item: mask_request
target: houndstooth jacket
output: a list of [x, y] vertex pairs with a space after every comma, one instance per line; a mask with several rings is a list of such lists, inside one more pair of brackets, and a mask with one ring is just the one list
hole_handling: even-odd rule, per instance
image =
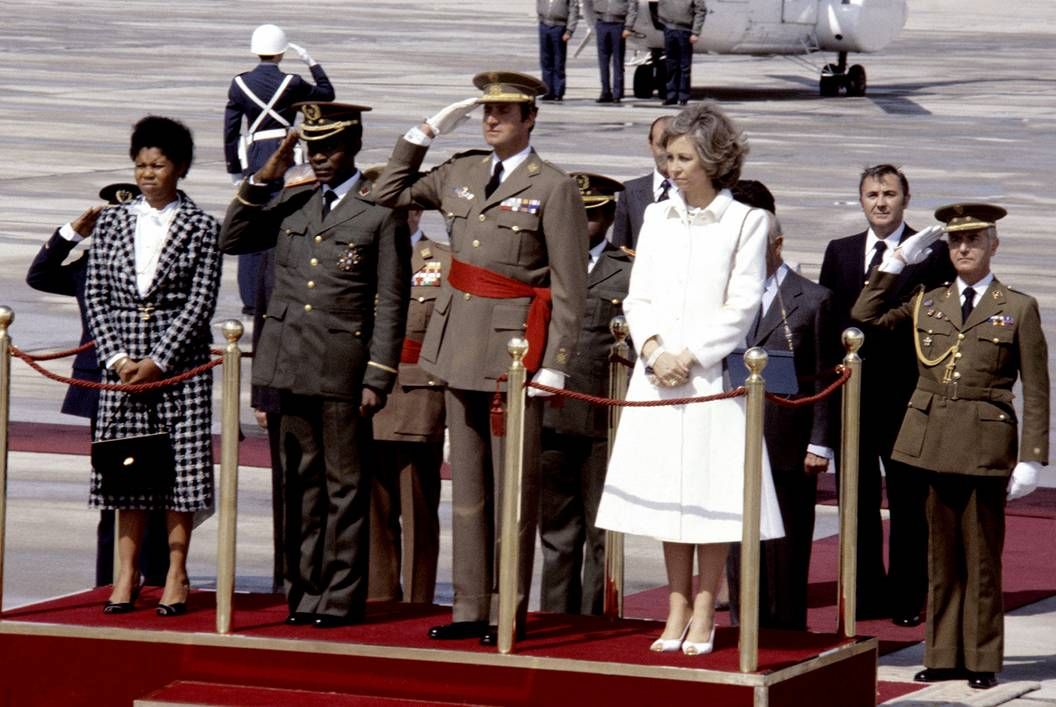
[[[88, 318], [101, 364], [123, 350], [135, 360], [150, 356], [170, 377], [208, 361], [211, 338], [210, 325], [220, 284], [221, 255], [217, 247], [219, 223], [181, 192], [181, 201], [162, 250], [155, 276], [146, 295], [140, 296], [136, 284], [134, 238], [137, 217], [133, 209], [136, 203], [106, 209], [94, 228], [94, 246], [90, 251], [86, 291]], [[164, 508], [177, 511], [194, 511], [210, 507], [212, 498], [211, 416], [212, 374], [208, 372], [157, 393], [133, 395], [120, 392], [102, 391], [96, 439], [108, 439], [166, 430], [171, 434], [176, 465], [176, 480], [172, 493], [162, 498], [106, 499], [98, 493], [98, 476], [93, 472], [91, 505], [110, 508]], [[117, 375], [109, 370], [104, 372], [106, 382], [119, 382]]]

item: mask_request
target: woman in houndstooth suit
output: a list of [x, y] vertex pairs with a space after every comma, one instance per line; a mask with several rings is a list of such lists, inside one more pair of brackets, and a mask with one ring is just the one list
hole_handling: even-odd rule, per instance
[[[220, 282], [221, 256], [217, 248], [219, 223], [176, 188], [180, 178], [186, 176], [194, 155], [191, 132], [178, 121], [149, 115], [135, 124], [129, 153], [134, 163], [134, 176], [142, 195], [130, 203], [102, 211], [93, 230], [95, 244], [90, 252], [86, 296], [89, 320], [106, 383], [143, 384], [170, 377], [209, 361], [210, 325]], [[120, 509], [119, 547], [120, 571], [104, 613], [124, 613], [133, 610], [140, 577], [136, 562], [147, 510], [166, 509], [170, 564], [158, 615], [184, 614], [189, 590], [186, 562], [194, 512], [211, 507], [213, 488], [211, 440], [211, 371], [153, 393], [133, 395], [105, 390], [101, 395], [96, 440], [169, 431], [176, 465], [172, 490], [157, 496], [114, 497], [101, 494], [99, 475], [93, 470], [90, 501], [91, 507]]]

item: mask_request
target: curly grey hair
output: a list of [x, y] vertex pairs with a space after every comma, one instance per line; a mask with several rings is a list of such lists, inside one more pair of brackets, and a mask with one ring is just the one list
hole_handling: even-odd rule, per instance
[[672, 140], [686, 135], [692, 142], [715, 189], [731, 188], [739, 179], [742, 166], [749, 151], [747, 140], [729, 117], [711, 100], [682, 109], [668, 125], [662, 138], [664, 147]]

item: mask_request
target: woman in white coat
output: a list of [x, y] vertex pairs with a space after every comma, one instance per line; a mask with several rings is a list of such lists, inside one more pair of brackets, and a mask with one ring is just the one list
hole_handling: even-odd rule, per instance
[[[727, 188], [736, 182], [748, 149], [744, 137], [714, 103], [703, 103], [681, 111], [664, 133], [668, 172], [679, 193], [646, 209], [624, 308], [633, 339], [641, 348], [627, 395], [630, 400], [658, 400], [714, 394], [723, 391], [722, 360], [743, 342], [762, 299], [769, 215], [734, 201]], [[664, 631], [650, 648], [656, 652], [710, 653], [714, 640], [714, 604], [729, 544], [741, 539], [745, 413], [743, 397], [699, 404], [624, 409], [597, 518], [598, 527], [662, 539], [669, 586], [669, 611]], [[767, 540], [784, 534], [765, 453], [760, 537]], [[697, 554], [701, 579], [698, 593], [692, 593], [693, 555]]]

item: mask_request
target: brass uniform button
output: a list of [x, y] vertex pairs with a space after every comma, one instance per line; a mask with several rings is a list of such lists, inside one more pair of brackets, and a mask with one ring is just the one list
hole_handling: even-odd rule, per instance
[[486, 221], [486, 217], [484, 214], [480, 214], [479, 217], [479, 221], [482, 222]]
[[314, 241], [317, 243], [321, 242], [322, 241], [322, 237], [321, 235], [317, 235], [314, 237]]
[[319, 262], [320, 261], [316, 258], [314, 257], [310, 259], [309, 264], [313, 267], [314, 267], [318, 266]]
[[611, 300], [611, 303], [614, 305], [619, 305], [621, 302], [621, 300], [615, 298]]
[[303, 309], [307, 312], [311, 312], [313, 308], [311, 304], [305, 304]]
[[954, 356], [955, 356], [956, 359], [958, 359], [962, 358], [963, 354], [962, 352], [956, 352]]
[[353, 334], [357, 337], [361, 337], [361, 330], [356, 330]]
[[420, 296], [416, 300], [420, 303], [424, 303], [425, 299], [424, 297]]
[[307, 282], [307, 286], [309, 289], [313, 289], [316, 287], [316, 283], [314, 281], [310, 280]]
[[518, 226], [513, 226], [512, 229], [513, 232], [516, 233], [520, 230]]
[[961, 377], [961, 374], [958, 370], [953, 373], [953, 378], [958, 381]]
[[958, 339], [961, 340], [965, 339], [966, 338], [965, 334], [961, 333], [958, 333]]
[[1000, 343], [1000, 341], [999, 339], [995, 337], [992, 341], [996, 344]]
[[476, 239], [475, 238], [472, 242], [472, 246], [475, 248], [479, 247], [480, 245], [480, 241]]
[[469, 300], [471, 299], [471, 294], [469, 293], [464, 293], [464, 299], [468, 301]]
[[1002, 414], [999, 415], [999, 419], [1001, 420], [1005, 420], [1006, 419], [1006, 415], [1002, 413]]

